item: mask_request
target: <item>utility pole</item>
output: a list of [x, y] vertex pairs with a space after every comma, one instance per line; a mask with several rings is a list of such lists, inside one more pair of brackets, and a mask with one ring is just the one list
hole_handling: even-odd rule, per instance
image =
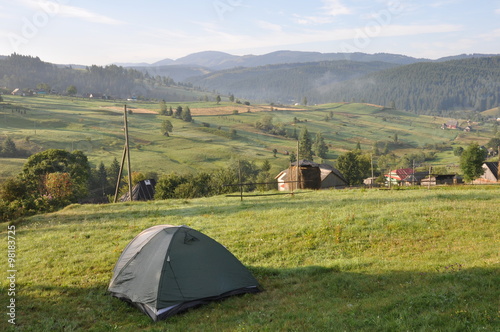
[[412, 165], [412, 186], [416, 185], [415, 184], [415, 161], [413, 158]]
[[372, 188], [374, 183], [374, 176], [373, 161], [373, 154], [371, 154], [371, 175], [370, 188]]
[[240, 195], [240, 201], [243, 201], [243, 185], [242, 181], [241, 166], [241, 162], [242, 161], [238, 160], [238, 172]]
[[119, 191], [119, 187], [123, 170], [124, 162], [125, 162], [125, 158], [127, 155], [128, 177], [129, 195], [130, 201], [133, 201], [132, 192], [131, 169], [130, 161], [129, 142], [128, 127], [127, 112], [127, 108], [124, 104], [124, 123], [125, 139], [125, 143], [121, 163], [116, 186], [115, 190], [114, 203], [118, 202], [117, 201]]
[[431, 182], [431, 178], [432, 166], [430, 166], [429, 169], [429, 178], [428, 185], [428, 189], [430, 189]]
[[125, 104], [124, 106], [124, 118], [125, 138], [125, 143], [127, 151], [127, 155], [128, 175], [128, 179], [129, 193], [130, 201], [133, 201], [132, 192], [132, 177], [131, 168], [130, 155], [129, 142], [128, 127], [127, 112], [127, 108]]
[[300, 178], [299, 165], [300, 165], [299, 158], [299, 153], [300, 143], [298, 139], [297, 141], [297, 152], [296, 169], [296, 184], [297, 184], [296, 188], [299, 189], [300, 182], [299, 176]]

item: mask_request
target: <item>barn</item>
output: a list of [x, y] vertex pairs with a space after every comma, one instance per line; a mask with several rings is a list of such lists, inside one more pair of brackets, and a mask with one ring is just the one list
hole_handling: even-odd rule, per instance
[[291, 164], [289, 168], [280, 172], [275, 178], [278, 183], [278, 189], [281, 191], [290, 191], [296, 189], [320, 189], [340, 187], [344, 187], [348, 184], [343, 176], [338, 170], [331, 166], [326, 164], [318, 164], [308, 160], [300, 160], [299, 163], [295, 162]]

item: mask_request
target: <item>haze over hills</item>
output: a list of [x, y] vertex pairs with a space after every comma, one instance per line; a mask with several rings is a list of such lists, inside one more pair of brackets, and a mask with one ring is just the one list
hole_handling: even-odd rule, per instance
[[[480, 61], [480, 59], [495, 58], [495, 55], [481, 54], [464, 54], [444, 57], [436, 60], [416, 58], [403, 55], [384, 53], [371, 54], [361, 53], [332, 53], [285, 51], [279, 51], [257, 56], [253, 55], [237, 56], [222, 52], [207, 51], [192, 54], [176, 60], [166, 59], [147, 66], [134, 66], [133, 68], [153, 76], [167, 76], [178, 82], [227, 95], [232, 94], [240, 98], [264, 102], [273, 102], [289, 104], [300, 102], [306, 97], [310, 103], [319, 103], [357, 100], [398, 107], [418, 113], [448, 113], [456, 109], [482, 111], [497, 106], [500, 101], [498, 90], [498, 61]], [[418, 82], [419, 87], [415, 87], [412, 83]], [[456, 64], [446, 65], [450, 61]], [[438, 71], [439, 75], [431, 74]]]
[[184, 65], [206, 67], [212, 70], [219, 70], [228, 69], [236, 67], [254, 67], [275, 64], [329, 61], [346, 60], [362, 62], [378, 61], [398, 64], [403, 65], [418, 62], [456, 60], [466, 58], [495, 56], [495, 54], [465, 54], [449, 56], [435, 60], [420, 58], [397, 54], [383, 53], [370, 54], [358, 52], [354, 53], [326, 53], [314, 52], [292, 51], [282, 50], [260, 55], [247, 55], [239, 56], [217, 51], [205, 51], [191, 54], [175, 60], [166, 58], [151, 64], [139, 63], [116, 63], [116, 65], [127, 67], [151, 67], [179, 65]]
[[140, 65], [131, 67], [112, 65], [104, 67], [63, 66], [46, 63], [37, 58], [16, 55], [0, 58], [0, 86], [11, 88], [32, 89], [43, 82], [63, 93], [69, 85], [75, 85], [79, 93], [105, 94], [120, 98], [128, 98], [133, 95], [170, 101], [197, 100], [213, 93], [258, 102], [288, 104], [301, 103], [305, 100], [312, 104], [348, 101], [357, 101], [395, 107], [420, 114], [448, 115], [456, 111], [474, 111], [479, 112], [500, 106], [500, 56], [481, 54], [465, 54], [447, 57], [436, 60], [414, 58], [398, 54], [332, 53], [281, 51], [260, 55], [237, 56], [222, 52], [209, 51], [196, 53], [176, 60], [165, 59], [150, 65]]

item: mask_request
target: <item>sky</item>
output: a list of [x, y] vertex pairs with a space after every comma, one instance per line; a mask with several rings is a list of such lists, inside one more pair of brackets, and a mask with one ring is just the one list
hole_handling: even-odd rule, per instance
[[115, 63], [153, 63], [167, 58], [176, 59], [201, 51], [219, 51], [237, 55], [258, 55], [280, 50], [307, 51], [326, 53], [339, 52], [392, 53], [421, 58], [436, 59], [445, 56], [476, 53], [500, 54], [500, 0], [309, 0], [305, 1], [283, 0], [156, 0], [118, 0], [18, 0], [14, 1], [0, 0], [0, 56], [15, 53], [40, 57], [44, 61], [61, 64], [104, 65]]

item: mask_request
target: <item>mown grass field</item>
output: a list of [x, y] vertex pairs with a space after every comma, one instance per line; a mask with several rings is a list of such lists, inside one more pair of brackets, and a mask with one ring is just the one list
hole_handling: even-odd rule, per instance
[[[281, 331], [500, 331], [499, 302], [500, 287], [499, 224], [500, 187], [496, 186], [462, 186], [406, 190], [338, 190], [302, 192], [293, 196], [246, 197], [243, 201], [223, 196], [189, 200], [176, 200], [97, 205], [71, 205], [56, 213], [34, 216], [16, 224], [16, 328], [12, 327], [3, 312], [0, 327], [4, 331]], [[137, 310], [108, 295], [106, 291], [115, 262], [128, 242], [142, 230], [157, 224], [187, 225], [210, 236], [225, 246], [250, 269], [265, 291], [258, 294], [232, 298], [195, 309], [155, 324]], [[2, 276], [1, 307], [6, 311], [8, 282]], [[7, 224], [1, 224], [1, 234], [4, 244], [7, 239]], [[2, 275], [8, 270], [5, 253], [0, 264]]]
[[[193, 123], [158, 115], [160, 107], [158, 102], [127, 102], [132, 114], [128, 115], [131, 147], [132, 170], [145, 172], [152, 171], [162, 174], [174, 172], [183, 173], [193, 173], [225, 166], [231, 158], [260, 162], [269, 160], [276, 174], [288, 165], [290, 157], [284, 153], [296, 150], [296, 140], [284, 137], [269, 135], [255, 129], [254, 124], [265, 115], [272, 115], [274, 124], [284, 123], [289, 132], [295, 128], [298, 134], [305, 125], [313, 138], [320, 131], [329, 147], [327, 162], [332, 164], [340, 154], [355, 148], [358, 141], [364, 151], [371, 151], [375, 142], [379, 142], [380, 148], [387, 142], [391, 150], [398, 155], [422, 151], [424, 147], [443, 143], [449, 146], [464, 145], [474, 142], [485, 144], [492, 136], [492, 125], [486, 123], [475, 126], [472, 133], [440, 129], [442, 123], [448, 120], [439, 117], [421, 116], [395, 110], [384, 110], [379, 106], [367, 104], [347, 104], [341, 103], [302, 107], [286, 107], [263, 105], [244, 105], [226, 102], [218, 105], [214, 102], [167, 103], [167, 107], [189, 106], [194, 119]], [[120, 160], [124, 146], [123, 123], [123, 108], [125, 102], [51, 96], [39, 97], [25, 97], [4, 95], [4, 102], [0, 104], [0, 142], [7, 137], [13, 138], [17, 147], [35, 152], [53, 148], [83, 151], [94, 166], [103, 161], [107, 167], [115, 157]], [[16, 175], [22, 167], [23, 159], [0, 159], [0, 179]], [[439, 152], [433, 166], [452, 166], [458, 164], [458, 158], [449, 151]], [[170, 120], [175, 128], [169, 137], [163, 136], [159, 130], [164, 119]], [[221, 133], [227, 133], [234, 128], [239, 136], [234, 139], [226, 137]], [[207, 123], [215, 131], [207, 132], [201, 123]], [[272, 150], [277, 148], [278, 154], [274, 158]], [[397, 144], [393, 143], [396, 133], [399, 139]]]

